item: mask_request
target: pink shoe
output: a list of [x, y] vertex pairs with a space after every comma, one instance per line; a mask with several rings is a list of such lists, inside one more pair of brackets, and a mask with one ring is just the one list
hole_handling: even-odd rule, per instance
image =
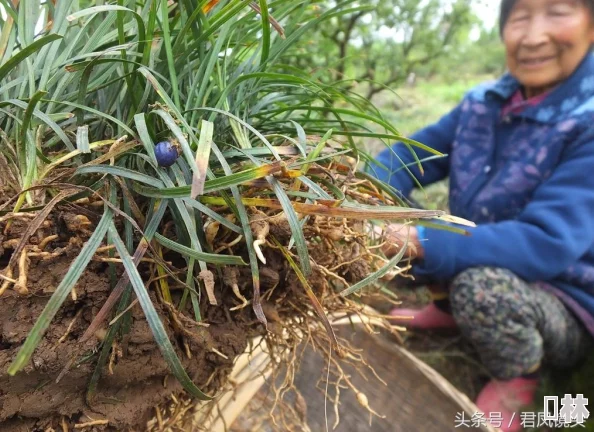
[[421, 309], [405, 309], [395, 308], [391, 310], [390, 314], [393, 321], [398, 321], [398, 324], [411, 328], [428, 330], [433, 329], [453, 329], [457, 327], [455, 322], [453, 316], [439, 309], [434, 303], [431, 303]]
[[477, 407], [485, 414], [485, 418], [494, 418], [493, 413], [502, 414], [496, 418], [503, 419], [500, 430], [503, 432], [517, 432], [523, 430], [520, 412], [521, 408], [534, 403], [536, 390], [538, 385], [538, 380], [525, 378], [520, 377], [506, 381], [501, 381], [493, 380], [488, 383], [479, 394], [476, 403]]

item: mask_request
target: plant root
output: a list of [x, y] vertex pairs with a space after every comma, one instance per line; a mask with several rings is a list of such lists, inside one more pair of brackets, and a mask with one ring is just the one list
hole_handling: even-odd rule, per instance
[[261, 247], [266, 245], [266, 238], [270, 231], [270, 226], [267, 220], [268, 216], [263, 212], [254, 208], [253, 213], [253, 217], [250, 223], [251, 228], [254, 235], [255, 239], [253, 243], [253, 247], [259, 260], [265, 265], [267, 264], [267, 260], [262, 251]]
[[52, 348], [54, 350], [56, 349], [58, 345], [64, 342], [70, 333], [73, 327], [73, 326], [80, 316], [81, 316], [83, 309], [79, 309], [69, 324], [64, 334], [56, 343]]
[[6, 274], [2, 276], [3, 282], [1, 286], [0, 287], [0, 296], [3, 294], [10, 285], [11, 283], [16, 285], [17, 281], [17, 280], [12, 279], [13, 272], [11, 268], [8, 268], [5, 270]]
[[15, 291], [20, 295], [26, 295], [30, 293], [27, 287], [27, 279], [29, 260], [26, 248], [22, 252], [20, 258], [18, 262], [19, 273], [19, 277], [17, 281], [14, 286]]
[[108, 425], [110, 421], [106, 420], [93, 420], [88, 422], [75, 424], [74, 428], [77, 429], [82, 429], [94, 426], [99, 426]]
[[233, 307], [228, 310], [232, 311], [239, 310], [244, 308], [251, 303], [240, 293], [238, 282], [239, 271], [234, 267], [227, 266], [223, 268], [223, 283], [227, 286], [231, 288], [233, 293], [242, 303], [238, 306]]

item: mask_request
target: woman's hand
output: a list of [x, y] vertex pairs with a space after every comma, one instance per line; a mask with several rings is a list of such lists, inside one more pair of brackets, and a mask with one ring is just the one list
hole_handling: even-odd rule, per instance
[[[382, 240], [386, 242], [383, 247], [383, 252], [390, 258], [397, 254], [407, 242], [407, 249], [404, 255], [409, 258], [424, 258], [424, 250], [419, 240], [416, 227], [409, 225], [394, 223], [386, 225], [383, 231]], [[376, 228], [382, 230], [379, 226]]]

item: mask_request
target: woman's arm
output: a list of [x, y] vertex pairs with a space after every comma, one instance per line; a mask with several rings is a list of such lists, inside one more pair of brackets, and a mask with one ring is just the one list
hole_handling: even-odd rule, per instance
[[[416, 184], [411, 176], [411, 172], [423, 187], [427, 185], [445, 178], [449, 171], [449, 158], [444, 157], [423, 162], [424, 176], [420, 171], [413, 155], [408, 147], [399, 142], [381, 152], [377, 157], [374, 163], [370, 164], [366, 171], [397, 189], [407, 198]], [[461, 110], [460, 105], [443, 117], [437, 122], [417, 132], [410, 138], [444, 154], [449, 154], [453, 143]], [[434, 155], [424, 150], [412, 147], [420, 160]], [[403, 168], [408, 165], [410, 172]]]
[[517, 219], [482, 225], [470, 230], [471, 236], [464, 236], [436, 229], [426, 229], [427, 242], [423, 242], [424, 258], [415, 269], [415, 273], [439, 279], [449, 279], [468, 268], [478, 266], [493, 266], [506, 268], [528, 281], [551, 280], [560, 274], [581, 257], [591, 248], [594, 241], [594, 177], [591, 173], [594, 162], [594, 131], [588, 131], [585, 135], [566, 149], [563, 159], [549, 178], [537, 188], [531, 201]]

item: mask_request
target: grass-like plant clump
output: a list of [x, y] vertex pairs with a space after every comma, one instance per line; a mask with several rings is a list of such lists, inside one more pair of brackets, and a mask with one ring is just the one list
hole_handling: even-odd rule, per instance
[[[393, 270], [403, 254], [387, 261], [378, 248], [370, 247], [363, 221], [430, 218], [441, 212], [408, 209], [388, 186], [373, 180], [359, 169], [369, 156], [357, 150], [356, 140], [381, 137], [388, 144], [402, 137], [372, 104], [338, 85], [321, 85], [308, 72], [289, 66], [290, 56], [305, 55], [295, 49], [301, 36], [317, 30], [332, 18], [366, 9], [351, 0], [318, 4], [312, 1], [122, 0], [109, 4], [74, 1], [0, 0], [0, 247], [0, 304], [13, 310], [17, 331], [0, 333], [0, 380], [6, 393], [23, 391], [11, 386], [21, 374], [41, 373], [45, 389], [80, 369], [74, 393], [82, 388], [88, 403], [95, 401], [101, 376], [112, 373], [131, 353], [122, 348], [143, 317], [169, 370], [190, 395], [208, 401], [217, 391], [235, 356], [244, 349], [249, 337], [262, 333], [276, 346], [294, 348], [301, 340], [332, 345], [338, 355], [348, 348], [335, 339], [326, 314], [361, 311], [359, 301], [347, 298]], [[60, 356], [40, 366], [36, 360], [58, 349]], [[9, 408], [0, 414], [0, 422], [22, 414]], [[239, 341], [232, 350], [224, 332], [234, 332]], [[124, 422], [106, 415], [117, 429]], [[52, 406], [37, 415], [52, 417]]]

